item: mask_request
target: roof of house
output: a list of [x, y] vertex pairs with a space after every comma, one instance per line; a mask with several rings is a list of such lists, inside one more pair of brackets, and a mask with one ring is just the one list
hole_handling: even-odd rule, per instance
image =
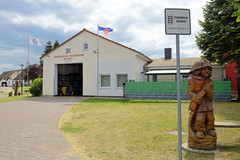
[[[160, 59], [153, 59], [153, 61], [147, 65], [145, 66], [148, 68], [154, 67], [152, 68], [159, 67], [176, 67], [176, 58], [168, 59], [167, 60], [162, 58]], [[192, 58], [188, 57], [190, 58], [181, 58], [180, 61], [180, 66], [193, 66], [191, 65], [200, 59], [202, 58], [198, 57], [190, 57]]]
[[130, 48], [126, 46], [111, 40], [99, 35], [88, 30], [84, 28], [83, 30], [78, 33], [67, 40], [57, 47], [45, 54], [40, 57], [40, 59], [41, 59], [55, 50], [59, 47], [63, 45], [74, 38], [75, 37], [79, 35], [83, 32], [84, 32], [84, 31], [94, 35], [96, 36], [100, 36], [98, 37], [101, 38], [116, 44], [123, 47], [138, 53], [139, 54], [146, 59], [148, 59], [146, 60], [150, 62], [153, 60], [142, 53], [134, 49]]
[[12, 71], [7, 71], [3, 72], [0, 76], [0, 80], [5, 79], [3, 80], [8, 80], [10, 77], [13, 81], [14, 80], [18, 79], [20, 74], [21, 74], [22, 71], [20, 70], [10, 70]]

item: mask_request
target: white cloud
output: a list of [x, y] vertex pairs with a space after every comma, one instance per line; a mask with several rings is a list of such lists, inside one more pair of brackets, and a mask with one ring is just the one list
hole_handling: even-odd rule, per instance
[[[45, 0], [25, 0], [24, 3], [28, 5], [26, 10], [11, 9], [8, 10], [0, 9], [0, 16], [2, 23], [14, 26], [14, 34], [20, 33], [24, 30], [32, 30], [38, 27], [38, 34], [44, 39], [48, 39], [52, 29], [57, 29], [60, 37], [50, 37], [53, 39], [59, 39], [68, 35], [79, 32], [81, 29], [85, 28], [96, 33], [97, 28], [97, 24], [108, 27], [111, 27], [115, 30], [112, 36], [106, 37], [135, 49], [152, 58], [163, 58], [164, 48], [168, 47], [172, 48], [173, 58], [175, 55], [175, 50], [176, 40], [175, 36], [165, 35], [164, 12], [164, 8], [188, 8], [191, 12], [191, 18], [192, 34], [188, 36], [180, 36], [180, 45], [181, 56], [190, 57], [200, 56], [200, 52], [195, 43], [195, 34], [201, 29], [197, 21], [202, 18], [202, 8], [206, 3], [206, 1], [189, 1], [183, 0], [173, 1], [145, 0], [113, 0], [109, 1], [101, 0], [51, 0], [53, 1]], [[25, 62], [27, 54], [26, 48], [22, 48], [22, 46], [14, 48], [3, 46], [0, 45], [1, 49], [0, 56], [6, 59], [10, 59], [15, 56]], [[40, 55], [34, 54], [34, 51], [31, 51], [31, 61], [37, 61]], [[0, 43], [5, 43], [5, 39], [1, 39]], [[14, 45], [19, 43], [14, 41]], [[16, 1], [16, 3], [23, 4], [20, 2]], [[20, 54], [25, 56], [21, 57], [20, 58]], [[43, 28], [42, 32], [39, 28]]]
[[[13, 70], [18, 69], [20, 68], [20, 64], [22, 64], [26, 65], [28, 55], [28, 51], [27, 48], [23, 48], [10, 46], [2, 44], [0, 44], [0, 46], [6, 47], [12, 49], [2, 49], [0, 53], [1, 60], [0, 69], [0, 73], [7, 70]], [[35, 54], [34, 50], [30, 48], [29, 56], [30, 60], [31, 65], [32, 64], [40, 61], [39, 60], [40, 55]]]
[[80, 27], [81, 29], [82, 24], [78, 23], [74, 23], [70, 25], [70, 24], [66, 22], [59, 18], [54, 14], [37, 15], [33, 16], [24, 16], [19, 14], [15, 14], [17, 15], [12, 19], [12, 22], [16, 24], [31, 25], [39, 26], [43, 28], [44, 29], [52, 28], [55, 29], [61, 29], [65, 32], [74, 31], [79, 31]]
[[5, 71], [12, 70], [20, 69], [20, 65], [18, 69], [17, 66], [10, 63], [1, 63], [0, 66], [0, 74]]
[[27, 55], [27, 49], [19, 48], [14, 48], [16, 49], [3, 50], [5, 49], [1, 50], [0, 55], [2, 58], [7, 58], [5, 57], [11, 58], [15, 58], [19, 56], [23, 56]]
[[[187, 39], [183, 37], [182, 46], [185, 52], [191, 55], [190, 52], [192, 53], [192, 56], [198, 56], [199, 51], [198, 50], [195, 43], [195, 34], [200, 30], [200, 26], [198, 24], [198, 20], [201, 14], [202, 10], [201, 6], [205, 5], [205, 1], [195, 1], [189, 2], [181, 0], [177, 2], [178, 5], [174, 2], [167, 1], [161, 2], [157, 0], [131, 0], [126, 3], [126, 1], [111, 1], [106, 5], [100, 4], [100, 6], [104, 6], [91, 13], [90, 18], [93, 22], [98, 20], [109, 25], [113, 24], [116, 29], [114, 30], [118, 32], [126, 39], [121, 42], [124, 44], [140, 51], [144, 51], [143, 53], [148, 55], [152, 52], [158, 51], [160, 54], [165, 47], [169, 47], [174, 48], [176, 43], [174, 36], [165, 35], [164, 26], [164, 8], [188, 8], [191, 10], [192, 26], [192, 35], [189, 35]], [[119, 28], [119, 26], [125, 26], [125, 28]], [[191, 51], [187, 51], [188, 47]], [[101, 4], [104, 1], [100, 1]]]

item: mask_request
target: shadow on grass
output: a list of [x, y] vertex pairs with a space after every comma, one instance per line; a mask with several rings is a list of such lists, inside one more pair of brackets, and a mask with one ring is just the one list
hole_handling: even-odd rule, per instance
[[206, 154], [200, 153], [202, 154], [199, 153], [187, 152], [185, 156], [184, 157], [185, 160], [196, 160], [194, 159], [201, 160], [207, 160], [205, 159], [210, 160], [214, 160], [215, 158], [215, 153], [210, 154]]
[[219, 152], [214, 153], [210, 154], [196, 153], [190, 152], [186, 152], [186, 156], [185, 154], [184, 159], [189, 160], [197, 159], [200, 160], [214, 160], [215, 158], [215, 153], [216, 155], [220, 152], [223, 152], [231, 154], [240, 154], [240, 144], [235, 145], [219, 144], [218, 143], [217, 147], [219, 150]]
[[219, 148], [221, 152], [234, 152], [238, 154], [240, 154], [240, 144], [232, 145], [223, 144], [219, 144], [217, 147]]
[[[101, 103], [114, 102], [129, 103], [177, 103], [177, 101], [175, 100], [133, 100], [117, 99], [110, 99], [98, 98], [100, 99], [96, 98], [91, 98], [86, 100], [83, 102], [96, 103]], [[189, 103], [189, 101], [181, 101], [181, 103]]]
[[240, 115], [239, 117], [240, 111], [240, 107], [239, 103], [231, 102], [214, 102], [214, 106], [215, 110], [214, 111], [215, 115], [217, 115], [226, 121], [233, 122], [239, 122], [240, 120]]

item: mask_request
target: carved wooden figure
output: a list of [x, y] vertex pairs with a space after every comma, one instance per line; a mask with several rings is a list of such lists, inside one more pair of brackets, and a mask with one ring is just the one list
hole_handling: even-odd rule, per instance
[[18, 81], [16, 81], [16, 83], [14, 87], [14, 96], [17, 96], [18, 90]]
[[204, 59], [201, 59], [193, 64], [192, 68], [191, 68], [189, 76], [187, 80], [188, 82], [188, 95], [191, 101], [189, 107], [190, 112], [189, 116], [188, 129], [188, 147], [195, 149], [199, 149], [208, 150], [216, 149], [216, 142], [217, 136], [215, 131], [214, 122], [213, 106], [211, 102], [212, 102], [213, 98], [213, 93], [212, 91], [214, 86], [211, 77], [212, 72], [212, 68], [210, 62]]

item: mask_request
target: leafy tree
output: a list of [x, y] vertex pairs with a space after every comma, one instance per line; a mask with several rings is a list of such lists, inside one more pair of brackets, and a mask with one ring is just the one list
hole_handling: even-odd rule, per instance
[[53, 47], [54, 49], [60, 45], [58, 40], [56, 40]]
[[202, 29], [196, 37], [196, 43], [200, 50], [202, 50], [203, 58], [205, 58], [212, 62], [217, 62], [220, 66], [227, 63], [236, 62], [237, 79], [238, 87], [239, 101], [240, 99], [240, 24], [236, 20], [237, 18], [232, 16], [236, 9], [234, 8], [235, 0], [212, 0], [208, 2], [204, 8], [203, 7], [203, 12], [204, 20], [199, 22]]
[[240, 0], [235, 0], [236, 3], [234, 4], [234, 8], [237, 9], [235, 12], [234, 11], [232, 16], [235, 17], [237, 17], [237, 22], [240, 22]]
[[[42, 77], [43, 75], [43, 70], [41, 65], [36, 64], [32, 64], [28, 66], [29, 68], [29, 80], [33, 80], [39, 77]], [[25, 80], [27, 80], [27, 73], [26, 73], [24, 77]], [[27, 72], [27, 70], [25, 71]]]

